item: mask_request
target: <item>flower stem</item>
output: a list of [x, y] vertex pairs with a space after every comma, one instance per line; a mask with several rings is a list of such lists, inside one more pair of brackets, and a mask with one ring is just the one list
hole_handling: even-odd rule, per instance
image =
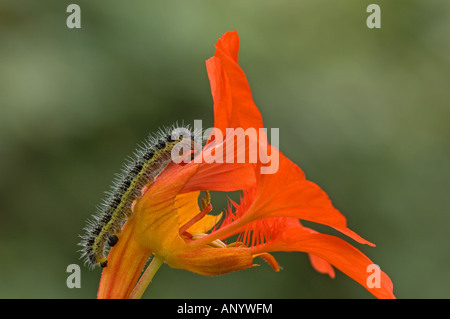
[[154, 255], [151, 262], [145, 271], [142, 275], [139, 281], [134, 288], [129, 297], [131, 299], [140, 299], [156, 273], [159, 269], [162, 264], [163, 264], [164, 260], [163, 258], [157, 255]]

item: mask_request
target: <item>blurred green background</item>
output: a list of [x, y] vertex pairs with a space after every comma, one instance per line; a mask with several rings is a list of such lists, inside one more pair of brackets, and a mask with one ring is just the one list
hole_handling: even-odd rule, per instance
[[[193, 119], [203, 119], [204, 128], [212, 125], [212, 101], [204, 61], [214, 54], [215, 41], [227, 30], [238, 30], [241, 39], [240, 64], [246, 73], [256, 102], [265, 120], [265, 127], [280, 127], [280, 149], [305, 171], [308, 178], [321, 186], [347, 218], [350, 228], [377, 245], [375, 249], [349, 241], [366, 254], [391, 277], [397, 298], [450, 298], [450, 166], [450, 2], [433, 0], [360, 1], [309, 0], [287, 1], [77, 1], [81, 8], [82, 29], [67, 29], [66, 24], [68, 1], [26, 1], [2, 0], [0, 8], [0, 298], [95, 298], [101, 270], [84, 268], [78, 253], [79, 234], [125, 159], [149, 133], [176, 121], [194, 124]], [[204, 277], [163, 265], [144, 296], [150, 298], [373, 298], [366, 290], [338, 270], [334, 280], [313, 270], [306, 255], [301, 253], [276, 253], [283, 271], [275, 273], [263, 261], [261, 267], [213, 278]], [[366, 25], [366, 6], [375, 2], [381, 6], [382, 29], [369, 29]], [[66, 267], [74, 262], [82, 266], [82, 289], [68, 289]]]

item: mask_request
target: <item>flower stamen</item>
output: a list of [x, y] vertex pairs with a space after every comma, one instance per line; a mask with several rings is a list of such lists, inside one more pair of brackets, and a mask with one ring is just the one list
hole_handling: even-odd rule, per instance
[[[226, 248], [228, 247], [224, 242], [219, 239], [217, 239], [207, 244], [210, 246], [217, 248]], [[192, 236], [193, 241], [194, 240], [202, 238], [208, 235], [208, 234], [203, 233], [199, 233]]]

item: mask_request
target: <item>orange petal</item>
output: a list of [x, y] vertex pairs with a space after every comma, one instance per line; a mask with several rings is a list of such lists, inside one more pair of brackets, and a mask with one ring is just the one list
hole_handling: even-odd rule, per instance
[[[196, 171], [199, 166], [193, 165], [180, 166], [172, 163], [158, 176], [155, 182], [136, 203], [134, 207], [134, 211], [133, 220], [136, 220], [136, 227], [135, 232], [136, 240], [144, 247], [154, 252], [155, 254], [165, 258], [167, 253], [184, 247], [185, 243], [183, 239], [179, 236], [179, 223], [177, 211], [175, 204], [175, 199], [187, 181]], [[196, 210], [198, 213], [198, 205]]]
[[[214, 128], [220, 131], [225, 139], [227, 128], [241, 128], [245, 130], [249, 128], [258, 129], [264, 127], [261, 115], [253, 100], [248, 82], [244, 73], [238, 64], [239, 39], [237, 31], [225, 33], [217, 42], [215, 56], [206, 61], [206, 63], [214, 104]], [[231, 191], [240, 190], [249, 187], [255, 183], [255, 178], [252, 166], [249, 164], [229, 163], [210, 162], [203, 160], [198, 169], [198, 173], [190, 179], [183, 190], [183, 192], [198, 190], [210, 190]], [[224, 148], [228, 147], [228, 143], [224, 143]], [[243, 151], [248, 153], [248, 147]]]
[[244, 129], [251, 127], [258, 129], [263, 127], [261, 114], [254, 103], [251, 94], [250, 88], [243, 70], [239, 67], [238, 62], [239, 39], [237, 31], [225, 33], [217, 42], [215, 55], [206, 62], [214, 103], [214, 127], [219, 128], [225, 135], [225, 129], [241, 127]]
[[239, 40], [238, 32], [234, 30], [235, 31], [229, 31], [223, 34], [221, 38], [217, 40], [216, 46], [217, 50], [221, 51], [236, 63], [238, 63]]
[[97, 296], [100, 299], [124, 299], [128, 298], [137, 282], [142, 271], [146, 263], [152, 252], [143, 248], [135, 239], [134, 233], [135, 223], [131, 220], [124, 225], [119, 241], [110, 251], [108, 257], [108, 265], [103, 270]]
[[393, 291], [393, 285], [390, 279], [385, 273], [380, 270], [379, 287], [368, 285], [369, 277], [371, 274], [368, 267], [375, 264], [360, 251], [345, 241], [339, 238], [334, 236], [306, 231], [303, 227], [293, 227], [286, 230], [280, 238], [268, 244], [253, 248], [252, 249], [255, 253], [263, 251], [300, 251], [315, 255], [329, 263], [359, 283], [377, 298], [395, 298]]
[[[252, 195], [255, 201], [247, 200], [246, 207], [240, 207], [245, 212], [241, 213], [243, 218], [251, 220], [272, 217], [293, 217], [326, 225], [334, 228], [361, 243], [375, 246], [347, 228], [346, 219], [337, 209], [335, 209], [326, 193], [316, 184], [305, 179], [303, 171], [280, 152], [279, 153], [279, 169], [277, 173], [273, 174], [259, 174], [258, 164], [256, 166], [257, 184], [256, 193]], [[277, 152], [273, 147], [271, 152]]]
[[251, 164], [225, 163], [201, 163], [198, 167], [197, 173], [188, 180], [182, 191], [183, 192], [189, 192], [199, 190], [226, 191], [226, 192], [240, 190], [247, 188], [255, 183], [255, 176], [253, 167]]
[[177, 195], [174, 202], [174, 206], [177, 211], [178, 218], [178, 222], [180, 227], [186, 223], [194, 217], [200, 212], [198, 204], [198, 198], [200, 194], [200, 191], [194, 191], [196, 192], [191, 192]]

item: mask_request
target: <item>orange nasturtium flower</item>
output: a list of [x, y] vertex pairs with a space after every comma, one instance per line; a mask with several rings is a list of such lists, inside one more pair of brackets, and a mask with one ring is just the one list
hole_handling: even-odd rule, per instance
[[[124, 224], [119, 242], [109, 251], [107, 267], [103, 269], [97, 298], [140, 298], [155, 273], [162, 264], [208, 276], [224, 274], [253, 267], [255, 257], [263, 258], [276, 272], [280, 269], [276, 260], [270, 253], [278, 251], [300, 251], [308, 254], [312, 265], [316, 270], [334, 277], [334, 266], [360, 284], [377, 298], [394, 298], [392, 282], [386, 274], [379, 269], [379, 282], [373, 285], [368, 284], [368, 267], [374, 263], [357, 249], [341, 238], [317, 232], [302, 225], [299, 220], [306, 220], [330, 226], [360, 243], [375, 246], [347, 228], [345, 218], [331, 203], [325, 192], [315, 184], [306, 180], [303, 171], [274, 147], [259, 141], [270, 153], [278, 155], [278, 170], [270, 174], [262, 174], [260, 168], [267, 164], [259, 160], [251, 163], [208, 161], [206, 157], [226, 146], [226, 142], [218, 144], [211, 137], [201, 153], [205, 160], [190, 162], [184, 165], [169, 163], [157, 177], [155, 181], [134, 204], [133, 217]], [[238, 64], [239, 37], [237, 31], [225, 33], [217, 42], [215, 55], [206, 62], [214, 104], [214, 128], [225, 132], [227, 128], [263, 128], [262, 118], [252, 98], [249, 86], [244, 73]], [[213, 215], [208, 191], [242, 191], [239, 204], [230, 200], [230, 205], [224, 213]], [[238, 234], [236, 242], [226, 245], [223, 241]], [[199, 209], [198, 200], [202, 190], [207, 194]], [[152, 261], [142, 274], [148, 259], [152, 257]], [[260, 136], [261, 141], [268, 141], [264, 136]], [[249, 148], [245, 147], [248, 158]]]

